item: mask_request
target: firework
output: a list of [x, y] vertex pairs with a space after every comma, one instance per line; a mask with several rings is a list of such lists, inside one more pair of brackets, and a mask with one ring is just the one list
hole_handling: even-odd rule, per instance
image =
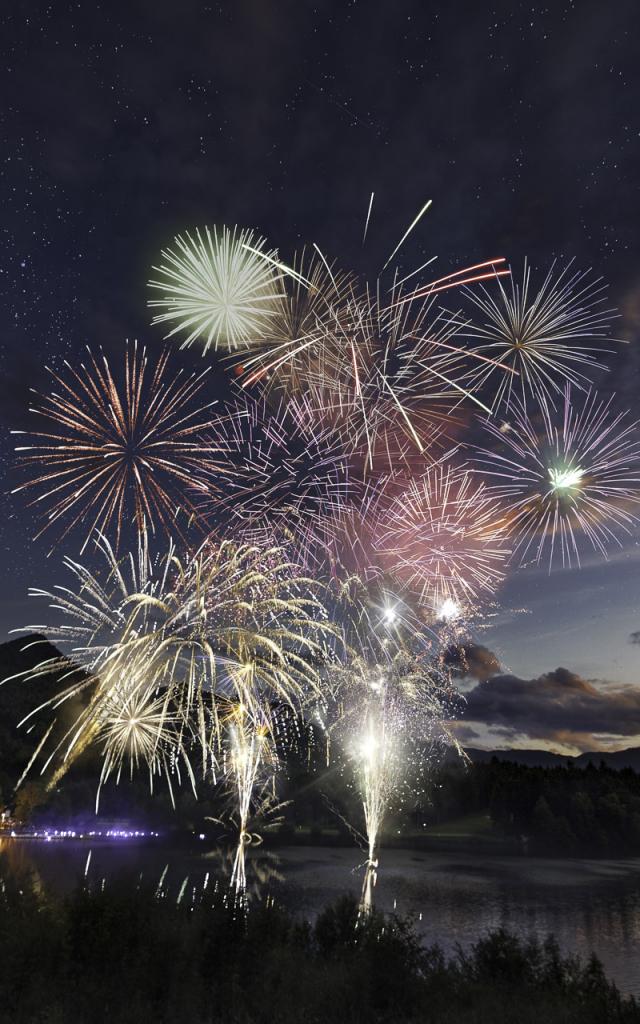
[[205, 353], [211, 348], [228, 350], [245, 349], [262, 340], [278, 308], [278, 303], [282, 296], [281, 273], [274, 272], [274, 253], [264, 253], [265, 239], [254, 237], [253, 232], [224, 227], [175, 237], [174, 246], [162, 252], [162, 263], [154, 269], [160, 277], [150, 282], [150, 287], [162, 293], [162, 298], [149, 300], [149, 307], [164, 310], [153, 317], [153, 324], [166, 324], [171, 327], [167, 338], [179, 333], [185, 335], [181, 347], [188, 347], [199, 340]]
[[171, 774], [179, 772], [179, 762], [184, 763], [193, 785], [193, 776], [183, 740], [189, 725], [175, 699], [183, 688], [193, 687], [200, 671], [194, 654], [199, 649], [196, 631], [171, 631], [176, 619], [182, 619], [171, 587], [176, 561], [172, 547], [163, 558], [151, 559], [144, 535], [135, 553], [119, 560], [106, 538], [97, 538], [97, 548], [104, 560], [105, 571], [94, 573], [76, 561], [64, 559], [71, 576], [71, 586], [60, 586], [53, 592], [31, 589], [31, 596], [48, 599], [57, 616], [53, 624], [26, 627], [30, 630], [43, 631], [68, 654], [42, 660], [26, 677], [37, 678], [56, 672], [64, 686], [56, 696], [33, 710], [25, 721], [45, 709], [56, 710], [79, 698], [80, 709], [47, 758], [41, 770], [43, 774], [54, 759], [58, 764], [47, 786], [53, 788], [75, 760], [91, 745], [102, 746], [102, 768], [97, 797], [104, 782], [115, 771], [118, 778], [127, 758], [132, 770], [145, 761], [153, 789], [153, 775], [164, 774], [171, 792]]
[[468, 394], [463, 382], [468, 372], [464, 350], [454, 343], [459, 324], [454, 318], [433, 308], [433, 300], [425, 299], [416, 304], [387, 309], [383, 307], [379, 295], [360, 302], [352, 302], [337, 332], [324, 342], [322, 372], [310, 376], [307, 383], [312, 400], [320, 415], [341, 426], [365, 471], [397, 472], [400, 468], [411, 471], [432, 459], [434, 451], [442, 452], [459, 423], [454, 410]]
[[413, 593], [435, 621], [456, 609], [472, 606], [481, 595], [487, 595], [496, 589], [503, 577], [508, 550], [504, 535], [503, 514], [497, 499], [467, 471], [436, 465], [421, 477], [411, 481], [407, 489], [393, 500], [380, 524], [378, 543], [381, 556], [391, 576]]
[[605, 557], [612, 545], [619, 544], [639, 520], [633, 510], [640, 500], [640, 439], [637, 423], [630, 422], [626, 413], [613, 411], [613, 398], [603, 400], [590, 390], [574, 400], [568, 385], [559, 410], [544, 402], [535, 416], [530, 415], [520, 401], [512, 400], [513, 415], [509, 422], [500, 424], [488, 419], [484, 425], [495, 446], [490, 449], [479, 449], [477, 464], [491, 481], [491, 491], [506, 505], [509, 534], [514, 538], [514, 554], [521, 564], [527, 560], [542, 562], [548, 553], [549, 569], [558, 558], [563, 566], [580, 563], [580, 549], [586, 544]]
[[[317, 290], [295, 281], [312, 308], [297, 336], [266, 348], [247, 362], [245, 383], [303, 391], [316, 419], [342, 431], [354, 456], [369, 474], [376, 468], [387, 472], [423, 464], [433, 450], [442, 450], [459, 424], [454, 412], [463, 400], [476, 400], [467, 384], [471, 377], [467, 349], [455, 340], [463, 324], [458, 316], [436, 309], [433, 296], [426, 296], [407, 304], [382, 299], [380, 282], [375, 295], [366, 290], [361, 296], [354, 282], [341, 276], [337, 281], [328, 269]], [[392, 298], [402, 295], [401, 281], [392, 290]]]
[[38, 590], [31, 593], [49, 599], [61, 620], [52, 626], [34, 626], [70, 652], [73, 659], [44, 659], [28, 678], [60, 671], [67, 685], [54, 698], [31, 713], [56, 708], [81, 695], [84, 705], [46, 760], [43, 772], [55, 757], [60, 762], [49, 786], [54, 785], [78, 756], [90, 745], [102, 745], [103, 762], [99, 788], [115, 770], [117, 778], [127, 757], [132, 768], [145, 760], [151, 776], [164, 773], [171, 789], [171, 774], [179, 778], [182, 764], [195, 788], [189, 750], [196, 745], [200, 749], [203, 773], [216, 770], [225, 731], [220, 709], [234, 701], [268, 724], [271, 704], [276, 701], [298, 709], [321, 688], [321, 667], [332, 654], [329, 641], [336, 634], [318, 597], [319, 586], [299, 574], [278, 549], [261, 550], [228, 542], [208, 542], [190, 559], [181, 563], [172, 548], [161, 558], [151, 560], [144, 537], [136, 554], [119, 560], [105, 538], [97, 542], [106, 564], [106, 572], [94, 574], [78, 562], [67, 560], [73, 583], [52, 593]]
[[20, 462], [31, 478], [13, 491], [31, 494], [30, 504], [45, 510], [46, 521], [37, 536], [58, 525], [63, 536], [76, 527], [85, 531], [84, 549], [95, 529], [104, 534], [114, 527], [116, 548], [124, 529], [132, 522], [139, 533], [162, 527], [169, 532], [179, 530], [178, 513], [194, 515], [187, 491], [215, 461], [215, 454], [200, 438], [210, 421], [210, 404], [194, 408], [194, 401], [206, 384], [207, 372], [183, 377], [181, 370], [170, 378], [167, 368], [168, 354], [164, 352], [154, 364], [150, 364], [144, 348], [126, 347], [123, 386], [119, 388], [106, 357], [89, 354], [88, 363], [75, 368], [65, 362], [65, 376], [52, 372], [52, 392], [39, 396], [32, 410], [47, 424], [28, 435], [32, 443], [19, 446]]
[[[493, 402], [494, 409], [504, 404], [508, 410], [515, 393], [526, 406], [527, 397], [545, 401], [552, 395], [562, 395], [567, 382], [582, 388], [589, 386], [589, 372], [598, 365], [598, 357], [607, 350], [598, 347], [598, 341], [606, 337], [616, 311], [606, 308], [606, 287], [599, 278], [591, 279], [588, 272], [572, 271], [571, 264], [556, 274], [553, 264], [536, 293], [531, 286], [531, 269], [525, 261], [521, 284], [512, 278], [510, 288], [498, 281], [498, 293], [491, 293], [483, 286], [476, 292], [468, 289], [466, 293], [483, 318], [482, 324], [473, 324], [466, 330], [469, 336], [481, 342], [477, 350], [495, 360], [498, 366], [514, 369], [518, 374], [500, 374]], [[495, 376], [495, 367], [480, 368], [480, 375], [484, 381]]]
[[285, 289], [278, 299], [265, 336], [254, 344], [254, 352], [240, 364], [236, 363], [236, 369], [247, 388], [258, 384], [265, 391], [283, 391], [290, 395], [305, 389], [309, 381], [322, 374], [324, 343], [340, 322], [343, 309], [355, 293], [357, 286], [355, 278], [332, 267], [317, 250], [310, 256], [304, 251], [293, 260], [290, 268], [283, 268]]
[[221, 453], [220, 464], [222, 476], [212, 473], [212, 489], [200, 495], [199, 507], [206, 516], [225, 524], [237, 536], [256, 542], [271, 537], [294, 546], [299, 560], [315, 562], [326, 546], [333, 520], [344, 512], [357, 489], [351, 470], [348, 445], [338, 430], [317, 422], [308, 399], [293, 397], [271, 408], [265, 398], [256, 399], [243, 394], [213, 421], [207, 444]]
[[[253, 684], [253, 668], [249, 665], [239, 670], [234, 686], [238, 694], [238, 699], [232, 703], [224, 718], [225, 730], [224, 744], [225, 750], [224, 766], [235, 796], [238, 835], [235, 855], [231, 872], [230, 883], [237, 896], [244, 897], [246, 890], [246, 851], [248, 846], [260, 841], [260, 836], [248, 829], [252, 809], [264, 810], [265, 804], [275, 802], [273, 791], [273, 779], [279, 765], [273, 740], [273, 726], [270, 706], [262, 709], [256, 702], [256, 690]], [[243, 697], [249, 699], [250, 705], [244, 704]]]
[[450, 709], [450, 695], [431, 659], [417, 652], [416, 638], [402, 629], [386, 645], [383, 662], [374, 662], [365, 657], [355, 656], [338, 676], [338, 690], [343, 707], [336, 723], [336, 729], [347, 757], [354, 769], [357, 789], [361, 800], [365, 827], [366, 858], [360, 909], [365, 913], [371, 912], [379, 862], [379, 845], [385, 818], [392, 804], [401, 802], [410, 761], [419, 773], [423, 770], [430, 741], [446, 741], [461, 753], [459, 745], [448, 729], [447, 720]]

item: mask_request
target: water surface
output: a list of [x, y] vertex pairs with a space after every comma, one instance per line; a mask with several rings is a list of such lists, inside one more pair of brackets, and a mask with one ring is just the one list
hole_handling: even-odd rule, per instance
[[[523, 936], [555, 934], [564, 952], [578, 953], [586, 958], [593, 950], [622, 991], [640, 996], [640, 858], [615, 860], [517, 858], [395, 850], [382, 854], [375, 900], [379, 908], [412, 914], [426, 943], [438, 942], [449, 953], [458, 943], [465, 947], [492, 928], [504, 927]], [[30, 871], [35, 885], [66, 892], [85, 877], [94, 884], [126, 873], [134, 884], [140, 878], [148, 884], [157, 884], [162, 876], [165, 892], [185, 900], [198, 895], [202, 889], [224, 891], [229, 865], [228, 851], [208, 848], [204, 842], [193, 849], [169, 849], [162, 839], [143, 844], [128, 840], [117, 842], [64, 841], [47, 843], [35, 840], [9, 839], [0, 841], [0, 876]], [[311, 917], [344, 892], [360, 893], [362, 855], [357, 850], [321, 847], [285, 847], [270, 851], [263, 847], [251, 853], [248, 874], [251, 889], [263, 896], [268, 895], [295, 912]]]

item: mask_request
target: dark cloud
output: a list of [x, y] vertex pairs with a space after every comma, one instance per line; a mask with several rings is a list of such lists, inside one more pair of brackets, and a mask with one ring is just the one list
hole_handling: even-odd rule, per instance
[[511, 738], [526, 737], [532, 740], [560, 743], [584, 748], [598, 745], [597, 737], [628, 737], [640, 734], [640, 689], [631, 687], [603, 692], [590, 682], [564, 668], [558, 668], [535, 679], [521, 679], [513, 675], [495, 675], [481, 682], [467, 694], [467, 703], [464, 718], [472, 723], [481, 723], [492, 730], [503, 730]]
[[633, 644], [640, 644], [640, 630], [631, 633], [629, 638], [629, 642]]
[[499, 672], [500, 668], [500, 661], [493, 652], [483, 645], [472, 643], [467, 643], [460, 645], [452, 645], [445, 654], [445, 663], [460, 675], [483, 681]]

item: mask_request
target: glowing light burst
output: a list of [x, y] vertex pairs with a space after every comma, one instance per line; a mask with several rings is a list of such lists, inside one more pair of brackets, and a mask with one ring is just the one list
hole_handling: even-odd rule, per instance
[[514, 555], [522, 563], [529, 559], [540, 562], [548, 555], [549, 568], [558, 558], [563, 566], [579, 563], [581, 548], [586, 544], [605, 557], [612, 545], [619, 545], [639, 519], [633, 508], [640, 502], [640, 436], [638, 423], [630, 422], [626, 413], [614, 411], [613, 398], [605, 400], [590, 391], [574, 400], [568, 386], [558, 411], [545, 402], [535, 417], [528, 415], [522, 403], [514, 400], [512, 418], [507, 431], [492, 420], [483, 425], [494, 443], [492, 449], [480, 448], [476, 460], [480, 469], [491, 480], [491, 491], [505, 504], [509, 534], [514, 540]]
[[265, 239], [254, 237], [254, 232], [221, 227], [176, 237], [173, 248], [162, 251], [163, 262], [154, 269], [159, 276], [148, 283], [151, 288], [162, 293], [162, 297], [148, 301], [151, 308], [164, 310], [153, 317], [153, 324], [166, 324], [171, 327], [167, 337], [180, 333], [185, 335], [181, 347], [188, 347], [198, 340], [206, 353], [210, 348], [232, 350], [248, 348], [264, 337], [275, 314], [282, 294], [281, 273], [274, 272], [274, 252], [264, 253]]
[[389, 573], [412, 593], [436, 620], [444, 610], [450, 615], [453, 609], [475, 604], [479, 596], [491, 594], [502, 581], [509, 552], [504, 533], [503, 514], [498, 500], [470, 472], [437, 465], [421, 477], [411, 480], [406, 490], [392, 501], [380, 524], [378, 542], [381, 557]]
[[215, 454], [200, 438], [210, 421], [210, 408], [216, 403], [194, 408], [194, 401], [205, 385], [208, 371], [184, 377], [180, 370], [170, 378], [166, 351], [153, 365], [136, 343], [126, 347], [123, 384], [119, 387], [106, 357], [89, 354], [88, 362], [76, 368], [65, 362], [65, 375], [52, 372], [52, 391], [39, 397], [32, 410], [48, 425], [27, 434], [32, 443], [18, 446], [20, 466], [29, 473], [30, 479], [13, 490], [31, 495], [29, 504], [45, 510], [46, 521], [37, 536], [59, 525], [62, 537], [75, 528], [85, 531], [83, 552], [94, 529], [104, 533], [114, 527], [117, 548], [124, 528], [131, 521], [139, 532], [161, 528], [180, 532], [177, 516], [181, 509], [186, 519], [194, 513], [187, 493], [215, 462]]
[[616, 311], [606, 308], [606, 287], [599, 278], [591, 279], [588, 272], [572, 271], [571, 264], [556, 273], [554, 264], [546, 275], [538, 291], [534, 292], [531, 285], [531, 269], [525, 261], [522, 281], [517, 283], [512, 277], [510, 289], [500, 281], [494, 293], [482, 286], [478, 292], [467, 290], [466, 294], [484, 319], [481, 325], [473, 322], [464, 333], [481, 342], [477, 350], [496, 360], [499, 367], [508, 367], [517, 371], [519, 375], [503, 374], [497, 380], [494, 367], [479, 368], [483, 382], [490, 378], [497, 383], [493, 406], [497, 408], [504, 403], [508, 409], [515, 393], [526, 406], [527, 398], [545, 401], [552, 395], [561, 395], [567, 382], [582, 388], [590, 386], [589, 372], [598, 367], [598, 357], [607, 350], [597, 346], [599, 341], [607, 336]]

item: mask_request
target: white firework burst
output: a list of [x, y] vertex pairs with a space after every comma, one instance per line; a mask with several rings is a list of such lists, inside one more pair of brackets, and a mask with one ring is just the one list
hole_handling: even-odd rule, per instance
[[162, 293], [162, 297], [149, 300], [149, 307], [162, 310], [153, 317], [153, 324], [168, 324], [171, 328], [167, 337], [180, 333], [185, 335], [181, 347], [188, 347], [197, 341], [202, 342], [205, 354], [210, 348], [229, 350], [245, 349], [263, 339], [276, 312], [283, 293], [274, 252], [263, 252], [266, 240], [254, 237], [254, 232], [223, 227], [210, 230], [207, 226], [202, 233], [198, 228], [194, 236], [188, 233], [175, 238], [173, 247], [163, 251], [161, 265], [152, 267], [160, 277], [149, 282], [150, 287]]
[[[553, 263], [537, 292], [531, 286], [531, 269], [526, 260], [520, 284], [512, 278], [510, 287], [497, 281], [497, 293], [480, 286], [479, 291], [465, 290], [467, 296], [483, 316], [483, 323], [470, 325], [464, 333], [480, 342], [477, 352], [489, 356], [501, 366], [517, 372], [501, 374], [494, 400], [494, 409], [503, 404], [508, 408], [515, 393], [526, 404], [531, 397], [543, 402], [561, 394], [567, 382], [583, 389], [590, 384], [588, 373], [599, 366], [598, 358], [608, 350], [598, 346], [598, 341], [607, 337], [615, 310], [606, 307], [606, 287], [601, 278], [591, 278], [589, 272], [572, 271], [572, 263], [557, 273]], [[495, 366], [490, 364], [479, 373], [482, 382], [495, 373]]]
[[488, 419], [484, 424], [494, 443], [490, 449], [478, 449], [477, 462], [494, 481], [490, 489], [506, 506], [508, 532], [514, 539], [514, 553], [522, 563], [529, 559], [540, 563], [548, 552], [549, 568], [558, 557], [564, 567], [580, 562], [580, 549], [585, 542], [604, 556], [611, 546], [620, 543], [639, 519], [633, 510], [640, 500], [640, 435], [637, 422], [629, 422], [626, 413], [613, 411], [613, 398], [601, 399], [592, 391], [580, 396], [577, 404], [572, 401], [571, 389], [567, 386], [559, 410], [545, 402], [535, 415], [528, 414], [521, 401], [514, 400], [512, 421], [500, 425]]

